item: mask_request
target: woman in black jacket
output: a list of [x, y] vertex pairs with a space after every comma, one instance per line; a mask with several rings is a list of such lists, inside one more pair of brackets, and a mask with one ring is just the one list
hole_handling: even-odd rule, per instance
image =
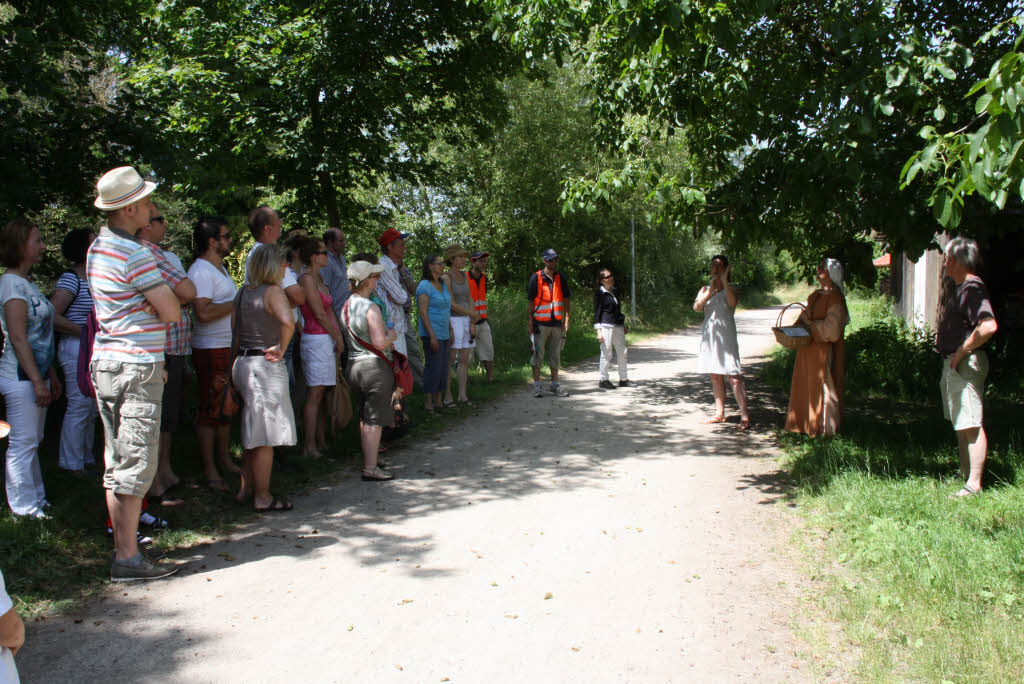
[[619, 387], [625, 387], [630, 385], [627, 375], [627, 352], [625, 336], [627, 329], [615, 285], [614, 277], [608, 269], [601, 269], [594, 298], [594, 325], [601, 348], [599, 372], [599, 387], [605, 389], [615, 389], [615, 385], [609, 380], [609, 367], [614, 349], [618, 359]]

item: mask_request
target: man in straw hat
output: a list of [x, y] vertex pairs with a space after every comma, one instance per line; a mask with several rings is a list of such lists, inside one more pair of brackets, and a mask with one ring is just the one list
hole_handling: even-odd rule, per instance
[[165, 282], [151, 251], [140, 242], [137, 233], [148, 224], [155, 210], [150, 196], [157, 185], [143, 180], [133, 167], [119, 167], [104, 174], [98, 181], [95, 206], [106, 213], [107, 223], [91, 246], [87, 258], [87, 274], [98, 323], [90, 367], [105, 435], [105, 470], [103, 479], [114, 536], [115, 551], [111, 566], [111, 580], [115, 582], [155, 579], [175, 574], [179, 568], [152, 560], [136, 543], [143, 496], [148, 492], [157, 470], [164, 371], [164, 352], [167, 324], [180, 321], [181, 311], [177, 296]]

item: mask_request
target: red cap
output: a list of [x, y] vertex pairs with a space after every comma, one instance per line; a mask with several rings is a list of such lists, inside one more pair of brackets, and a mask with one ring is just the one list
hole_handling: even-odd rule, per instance
[[392, 228], [385, 231], [378, 239], [379, 244], [382, 248], [387, 246], [397, 239], [401, 238], [403, 239], [408, 237], [408, 234], [402, 233], [395, 229]]

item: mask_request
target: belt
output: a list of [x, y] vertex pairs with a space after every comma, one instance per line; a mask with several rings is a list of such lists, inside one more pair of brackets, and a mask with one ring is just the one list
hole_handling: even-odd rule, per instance
[[258, 349], [247, 349], [240, 352], [239, 355], [244, 357], [259, 356], [264, 356], [266, 350]]

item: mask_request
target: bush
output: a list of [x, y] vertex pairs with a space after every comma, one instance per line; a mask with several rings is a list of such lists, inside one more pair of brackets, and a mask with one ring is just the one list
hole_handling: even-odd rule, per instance
[[846, 345], [846, 385], [848, 394], [855, 396], [883, 395], [904, 400], [927, 400], [938, 396], [938, 372], [939, 356], [933, 351], [929, 333], [908, 326], [900, 317], [887, 313], [880, 317], [873, 315], [874, 321], [848, 335]]

